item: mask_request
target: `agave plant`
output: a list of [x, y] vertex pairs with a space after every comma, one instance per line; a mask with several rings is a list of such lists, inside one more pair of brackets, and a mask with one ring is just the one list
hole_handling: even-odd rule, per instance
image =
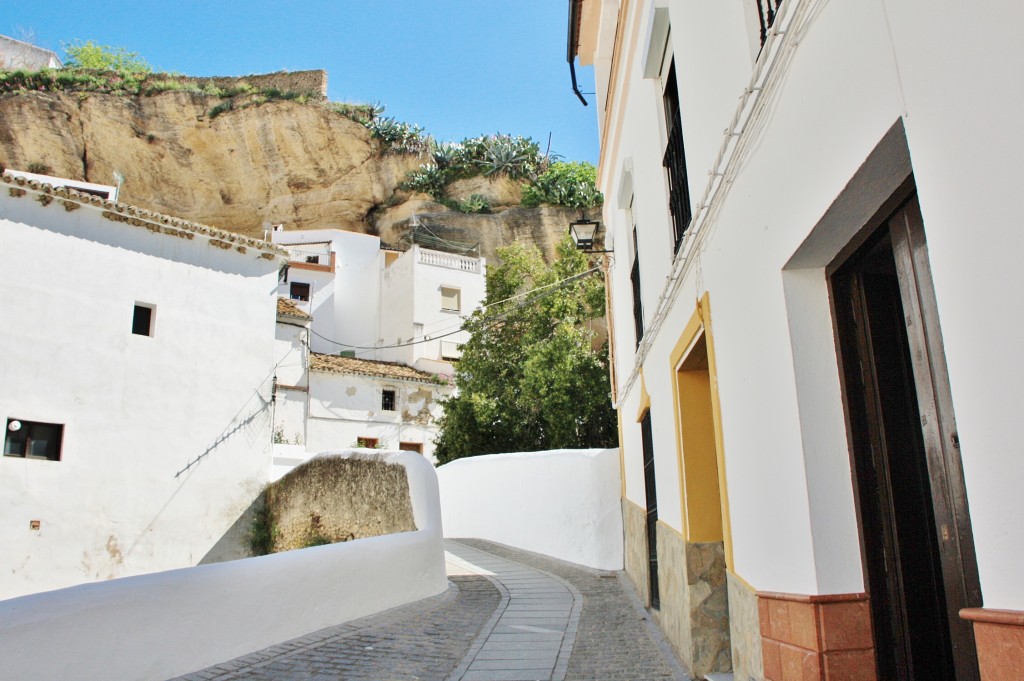
[[392, 117], [380, 117], [371, 120], [365, 124], [374, 138], [380, 141], [386, 153], [418, 153], [426, 149], [427, 141], [422, 135], [423, 129], [419, 126], [397, 121]]
[[483, 157], [478, 162], [485, 176], [503, 175], [512, 179], [535, 178], [539, 172], [543, 161], [537, 142], [527, 137], [497, 134], [489, 138], [485, 146]]

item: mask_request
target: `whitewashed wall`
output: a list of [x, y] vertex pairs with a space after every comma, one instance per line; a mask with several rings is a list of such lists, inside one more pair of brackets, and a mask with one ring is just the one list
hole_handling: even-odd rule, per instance
[[[668, 357], [701, 294], [709, 292], [717, 363], [736, 572], [759, 590], [801, 593], [843, 593], [863, 590], [849, 465], [835, 362], [827, 375], [806, 373], [807, 350], [831, 335], [822, 265], [783, 274], [814, 226], [893, 125], [902, 118], [924, 218], [958, 425], [985, 603], [993, 608], [1024, 608], [1024, 592], [1017, 577], [1024, 557], [1024, 513], [1015, 500], [1024, 480], [1024, 461], [1018, 455], [1015, 410], [1023, 403], [1024, 367], [1018, 360], [1015, 340], [1024, 330], [1024, 315], [1007, 302], [1020, 287], [1012, 276], [1024, 239], [1014, 203], [1024, 131], [1013, 122], [1024, 101], [1020, 88], [1006, 88], [1023, 56], [1013, 30], [1024, 22], [1024, 10], [1010, 2], [958, 13], [942, 12], [922, 0], [875, 3], [785, 2], [784, 11], [807, 10], [770, 113], [747, 131], [750, 142], [740, 170], [728, 181], [720, 211], [643, 366], [652, 401], [660, 515], [679, 530], [679, 487]], [[698, 206], [727, 126], [753, 69], [749, 24], [733, 2], [637, 2], [625, 16], [621, 62], [602, 152], [599, 183], [607, 198], [604, 215], [617, 251], [613, 281], [620, 385], [633, 369], [627, 223], [621, 194], [630, 184], [639, 228], [644, 305], [649, 322], [670, 271], [671, 231], [662, 155], [664, 134], [658, 85], [641, 75], [643, 50], [655, 5], [668, 7], [677, 66], [692, 204]], [[643, 501], [636, 384], [622, 398], [628, 498]]]
[[[316, 291], [310, 305], [300, 303], [300, 307], [313, 315], [311, 346], [314, 352], [337, 354], [354, 346], [373, 347], [379, 339], [380, 327], [380, 271], [383, 260], [380, 249], [380, 239], [375, 236], [335, 229], [323, 230], [297, 230], [273, 232], [274, 243], [289, 244], [300, 250], [303, 243], [331, 242], [331, 248], [335, 254], [335, 269], [332, 273], [295, 268], [289, 274], [289, 280], [316, 283]], [[356, 350], [359, 357], [374, 358], [373, 350]], [[280, 290], [287, 297], [287, 286], [283, 285]]]
[[618, 450], [560, 450], [544, 452], [498, 454], [463, 458], [437, 468], [440, 490], [445, 537], [482, 538], [598, 569], [621, 570], [623, 566], [622, 517], [619, 502], [620, 482]]
[[[99, 207], [88, 205], [70, 211], [55, 200], [44, 208], [34, 192], [16, 199], [4, 184], [0, 193], [0, 230], [4, 239], [0, 262], [0, 424], [12, 419], [64, 424], [64, 439], [60, 462], [0, 456], [0, 599], [91, 581], [197, 564], [249, 506], [266, 480], [271, 444], [270, 396], [273, 356], [277, 255], [266, 261], [254, 247], [245, 253], [211, 246], [204, 235], [182, 238], [103, 218]], [[156, 305], [153, 337], [132, 335], [133, 307], [138, 302]]]
[[417, 530], [255, 558], [109, 581], [0, 602], [0, 680], [28, 679], [129, 681], [168, 678], [187, 673], [317, 630], [438, 594], [447, 588], [436, 477], [431, 465], [417, 454], [377, 453], [384, 461], [405, 466]]
[[[307, 449], [312, 452], [354, 446], [358, 437], [371, 437], [380, 439], [379, 446], [389, 449], [397, 449], [402, 442], [423, 443], [423, 454], [432, 461], [437, 428], [432, 425], [442, 412], [437, 400], [451, 392], [450, 386], [397, 381], [360, 375], [311, 372], [310, 379], [308, 434]], [[392, 411], [381, 410], [381, 393], [384, 388], [396, 391], [396, 409]]]
[[400, 362], [407, 365], [412, 365], [419, 351], [415, 345], [403, 345], [415, 339], [416, 332], [414, 294], [415, 286], [415, 258], [411, 255], [415, 247], [397, 257], [394, 262], [384, 268], [381, 275], [381, 302], [382, 308], [380, 337], [383, 345], [402, 346], [385, 348], [378, 352], [377, 357], [382, 360]]
[[[459, 330], [465, 318], [482, 304], [486, 293], [485, 260], [470, 258], [433, 251], [414, 245], [393, 264], [384, 270], [382, 300], [382, 336], [385, 345], [408, 342], [415, 335], [417, 339], [430, 339], [407, 347], [383, 349], [379, 358], [391, 361], [399, 361], [419, 367], [420, 360], [441, 360], [441, 341], [464, 343], [470, 335]], [[460, 311], [454, 312], [442, 310], [441, 287], [452, 287], [460, 290]], [[458, 264], [474, 267], [475, 271], [459, 269]]]

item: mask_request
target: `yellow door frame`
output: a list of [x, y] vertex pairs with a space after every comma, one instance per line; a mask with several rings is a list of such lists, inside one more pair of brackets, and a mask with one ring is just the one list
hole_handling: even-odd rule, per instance
[[[733, 572], [733, 548], [724, 456], [723, 434], [715, 352], [712, 331], [709, 295], [705, 292], [671, 352], [670, 359], [676, 427], [677, 462], [679, 474], [680, 497], [684, 539], [693, 542], [723, 541], [727, 568]], [[710, 395], [711, 433], [701, 433], [699, 428], [684, 427], [683, 403], [688, 392], [697, 395], [702, 393]], [[690, 372], [684, 367], [693, 350], [702, 340], [707, 354], [707, 380], [702, 386], [698, 371]], [[709, 468], [707, 458], [693, 457], [688, 462], [684, 454], [684, 429], [695, 439], [690, 446], [714, 446], [714, 466]], [[717, 477], [717, 495], [699, 487], [712, 481], [712, 477]], [[718, 509], [708, 509], [716, 495]], [[706, 415], [696, 414], [695, 419], [706, 418]], [[713, 439], [713, 445], [706, 440]]]

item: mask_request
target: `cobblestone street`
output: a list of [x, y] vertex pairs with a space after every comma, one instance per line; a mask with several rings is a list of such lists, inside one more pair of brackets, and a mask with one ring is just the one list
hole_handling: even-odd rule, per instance
[[640, 681], [651, 679], [685, 681], [689, 678], [636, 599], [622, 573], [602, 572], [480, 540], [446, 541], [450, 589], [439, 596], [317, 632], [181, 677], [178, 681], [331, 681]]

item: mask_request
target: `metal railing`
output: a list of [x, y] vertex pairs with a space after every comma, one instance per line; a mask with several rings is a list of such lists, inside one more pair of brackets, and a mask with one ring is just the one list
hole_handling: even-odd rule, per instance
[[304, 248], [297, 248], [289, 246], [284, 246], [289, 254], [289, 258], [291, 262], [325, 266], [331, 265], [331, 252], [329, 246], [320, 249]]
[[466, 257], [447, 253], [420, 249], [419, 254], [419, 262], [428, 265], [448, 268], [473, 273], [478, 273], [481, 271], [479, 259]]
[[692, 219], [692, 212], [691, 208], [682, 132], [680, 119], [676, 118], [672, 123], [672, 129], [670, 133], [663, 161], [664, 167], [668, 170], [670, 194], [669, 198], [670, 208], [673, 220], [674, 240], [674, 251], [678, 251], [686, 231]]
[[760, 25], [760, 43], [762, 47], [765, 44], [769, 30], [773, 26], [783, 0], [756, 0]]

